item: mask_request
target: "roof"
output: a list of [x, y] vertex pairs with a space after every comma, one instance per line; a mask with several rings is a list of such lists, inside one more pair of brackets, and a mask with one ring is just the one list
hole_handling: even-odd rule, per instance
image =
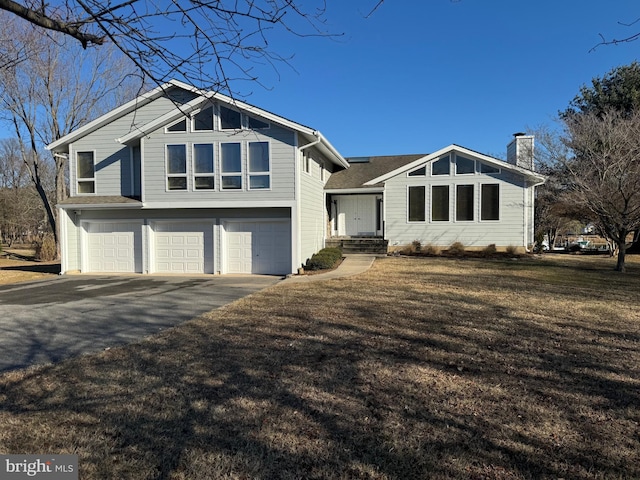
[[380, 175], [373, 178], [365, 183], [364, 186], [374, 186], [400, 174], [408, 171], [423, 164], [436, 160], [444, 155], [453, 152], [457, 152], [480, 160], [486, 163], [511, 172], [517, 173], [531, 180], [541, 183], [545, 181], [545, 176], [531, 170], [526, 169], [501, 160], [455, 144], [450, 145], [428, 155], [423, 156]]
[[324, 154], [329, 160], [338, 165], [346, 168], [350, 165], [335, 148], [319, 131], [257, 107], [240, 101], [217, 92], [201, 90], [178, 80], [171, 80], [165, 84], [104, 115], [75, 131], [48, 145], [46, 149], [62, 152], [68, 151], [68, 145], [80, 138], [148, 103], [161, 96], [171, 87], [179, 88], [197, 95], [195, 99], [176, 107], [163, 115], [141, 126], [137, 126], [126, 134], [115, 140], [124, 144], [132, 142], [168, 124], [182, 116], [187, 115], [197, 110], [206, 102], [213, 100], [233, 106], [237, 110], [264, 118], [269, 121], [297, 132]]
[[381, 182], [371, 185], [364, 186], [366, 183], [391, 171], [396, 170], [418, 159], [424, 158], [427, 154], [416, 154], [412, 155], [380, 156], [368, 157], [368, 161], [363, 161], [365, 157], [347, 158], [347, 161], [351, 161], [349, 168], [332, 174], [329, 179], [324, 190], [338, 190], [374, 187], [382, 186]]
[[119, 206], [120, 207], [141, 208], [143, 205], [141, 201], [135, 198], [120, 196], [98, 196], [89, 195], [83, 196], [70, 197], [58, 203], [58, 205], [64, 208], [69, 209], [77, 207], [80, 208], [95, 208]]

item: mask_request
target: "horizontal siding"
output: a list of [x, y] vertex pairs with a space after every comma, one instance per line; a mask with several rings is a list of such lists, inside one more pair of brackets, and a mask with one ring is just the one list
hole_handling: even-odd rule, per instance
[[[225, 200], [250, 201], [254, 200], [275, 201], [293, 201], [295, 194], [294, 157], [295, 159], [294, 133], [290, 130], [273, 125], [268, 129], [257, 131], [226, 132], [216, 131], [212, 132], [166, 133], [161, 129], [145, 139], [143, 146], [144, 198], [146, 202], [164, 202], [168, 203], [190, 201], [198, 203]], [[271, 188], [267, 190], [248, 190], [247, 146], [249, 142], [270, 142], [271, 174]], [[220, 191], [221, 178], [220, 173], [219, 144], [223, 142], [238, 142], [242, 144], [243, 189], [238, 191]], [[215, 154], [215, 191], [193, 191], [193, 178], [191, 160], [192, 147], [193, 143], [213, 143]], [[188, 191], [166, 191], [165, 148], [166, 144], [187, 144], [187, 173]]]
[[[414, 177], [409, 177], [403, 173], [387, 181], [385, 188], [385, 236], [389, 241], [389, 246], [405, 245], [417, 240], [424, 245], [448, 246], [455, 242], [460, 242], [469, 247], [482, 247], [492, 244], [499, 246], [523, 246], [525, 233], [524, 228], [525, 201], [523, 183], [523, 179], [503, 172], [499, 174], [486, 174]], [[480, 221], [480, 189], [482, 184], [500, 184], [500, 219], [496, 221]], [[431, 185], [450, 185], [450, 220], [446, 222], [435, 222], [430, 220], [431, 206]], [[474, 221], [455, 221], [455, 185], [474, 185]], [[426, 212], [427, 220], [423, 222], [408, 222], [408, 186], [426, 185]]]
[[305, 264], [307, 259], [324, 247], [325, 234], [327, 227], [328, 218], [324, 201], [324, 185], [328, 176], [325, 171], [323, 182], [322, 164], [326, 165], [327, 163], [320, 154], [315, 151], [311, 153], [310, 170], [307, 174], [304, 170], [304, 157], [300, 157], [300, 206], [301, 210], [300, 231], [301, 253], [301, 262]]
[[131, 132], [136, 126], [140, 126], [173, 109], [175, 105], [168, 99], [162, 97], [108, 124], [73, 143], [70, 147], [70, 160], [71, 164], [70, 173], [71, 195], [76, 196], [75, 152], [84, 151], [94, 151], [96, 164], [96, 195], [134, 195], [137, 190], [133, 184], [130, 148], [115, 140]]

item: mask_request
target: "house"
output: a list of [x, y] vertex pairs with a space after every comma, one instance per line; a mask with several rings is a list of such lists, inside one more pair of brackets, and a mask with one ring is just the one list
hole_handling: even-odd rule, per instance
[[330, 209], [330, 237], [381, 236], [387, 241], [389, 251], [408, 245], [415, 241], [445, 248], [458, 241], [468, 248], [480, 249], [492, 244], [504, 248], [511, 246], [526, 250], [534, 242], [534, 191], [536, 186], [544, 182], [544, 177], [534, 172], [533, 157], [534, 137], [517, 133], [508, 147], [506, 162], [457, 145], [451, 145], [428, 155], [409, 155], [385, 157], [361, 157], [348, 159], [351, 168], [333, 173], [326, 186]]
[[[178, 81], [171, 81], [98, 118], [46, 147], [56, 155], [66, 155], [69, 160], [70, 197], [58, 205], [63, 272], [166, 273], [236, 273], [287, 274], [296, 271], [311, 255], [325, 246], [330, 237], [370, 236], [386, 238], [391, 247], [416, 240], [446, 245], [452, 238], [470, 246], [490, 244], [527, 246], [532, 240], [533, 187], [544, 179], [522, 165], [510, 164], [454, 145], [430, 155], [360, 158], [347, 161], [319, 131], [218, 93], [199, 90]], [[514, 153], [530, 136], [515, 139]]]

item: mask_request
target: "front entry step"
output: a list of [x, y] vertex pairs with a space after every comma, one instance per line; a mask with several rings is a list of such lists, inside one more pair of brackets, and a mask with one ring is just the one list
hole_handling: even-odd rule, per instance
[[337, 237], [326, 240], [326, 247], [337, 247], [342, 249], [342, 252], [346, 254], [353, 253], [387, 254], [388, 241], [381, 237]]

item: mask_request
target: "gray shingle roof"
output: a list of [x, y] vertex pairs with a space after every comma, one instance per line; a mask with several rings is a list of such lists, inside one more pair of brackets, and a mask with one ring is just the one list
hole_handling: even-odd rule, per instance
[[369, 157], [369, 161], [365, 163], [361, 162], [351, 163], [349, 168], [332, 174], [325, 187], [327, 189], [343, 189], [366, 188], [362, 186], [368, 181], [392, 171], [427, 155], [428, 154], [415, 154], [411, 155], [381, 156]]
[[58, 203], [60, 206], [73, 205], [85, 205], [89, 206], [108, 205], [112, 205], [116, 204], [123, 205], [125, 204], [133, 206], [142, 206], [142, 201], [133, 198], [121, 196], [98, 196], [88, 195], [86, 196], [82, 196], [70, 197]]

